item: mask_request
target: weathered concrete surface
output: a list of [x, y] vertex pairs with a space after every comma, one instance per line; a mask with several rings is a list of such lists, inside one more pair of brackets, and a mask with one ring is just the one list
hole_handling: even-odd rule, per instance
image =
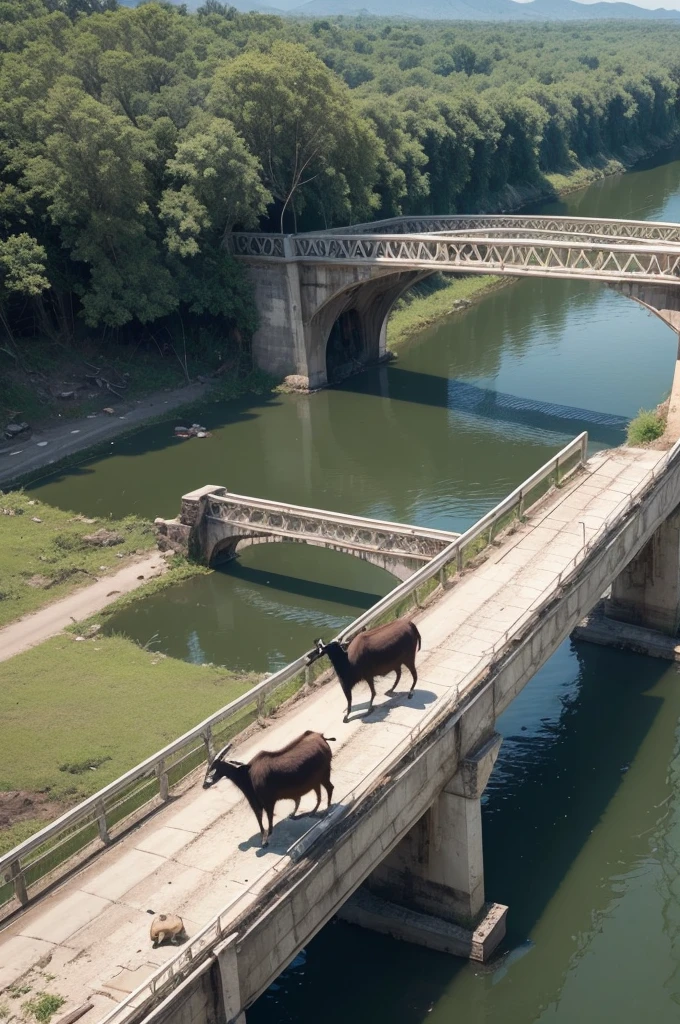
[[572, 635], [576, 639], [634, 652], [671, 661], [680, 661], [680, 638], [625, 622], [617, 621], [606, 617], [604, 610], [606, 603], [601, 607], [599, 606], [578, 625]]
[[606, 613], [609, 618], [633, 624], [671, 636], [677, 636], [680, 624], [680, 511], [676, 510], [658, 528], [639, 553], [613, 582], [610, 599], [606, 604]]
[[507, 907], [496, 904], [489, 904], [480, 924], [471, 931], [446, 921], [440, 917], [418, 913], [399, 904], [390, 903], [361, 887], [343, 906], [337, 914], [341, 920], [408, 942], [438, 951], [481, 962], [486, 961], [505, 935], [505, 923]]
[[[90, 1024], [176, 954], [172, 947], [150, 949], [148, 911], [180, 913], [191, 937], [219, 911], [223, 936], [235, 931], [240, 1004], [252, 1002], [409, 832], [438, 797], [464, 759], [491, 737], [496, 719], [680, 501], [680, 463], [675, 462], [640, 502], [621, 519], [630, 495], [666, 453], [628, 449], [602, 454], [589, 461], [587, 471], [554, 495], [518, 531], [504, 540], [481, 566], [461, 579], [418, 619], [424, 645], [419, 660], [419, 684], [412, 701], [398, 694], [376, 707], [373, 716], [341, 725], [343, 698], [336, 684], [320, 688], [270, 727], [265, 737], [243, 744], [234, 754], [244, 760], [263, 745], [273, 749], [309, 727], [338, 737], [333, 768], [336, 809], [292, 855], [285, 851], [309, 826], [309, 820], [278, 820], [270, 847], [260, 851], [254, 815], [226, 782], [206, 792], [194, 787], [17, 918], [0, 933], [0, 959], [5, 987], [48, 956], [52, 990], [67, 998], [64, 1013], [91, 997], [96, 1006], [83, 1020]], [[46, 915], [68, 899], [87, 893], [103, 900], [101, 913], [66, 936]], [[563, 577], [583, 548], [584, 532], [593, 549], [569, 583]], [[129, 1010], [129, 1020], [143, 1019], [152, 1004], [141, 994]], [[176, 1021], [172, 1001], [162, 1019]]]
[[[494, 733], [475, 750], [459, 761], [458, 771], [446, 784], [432, 805], [411, 830], [369, 876], [366, 885], [370, 892], [419, 913], [437, 917], [466, 929], [468, 946], [473, 941], [471, 935], [484, 912], [485, 902], [481, 799], [501, 746], [501, 735]], [[502, 939], [505, 930], [495, 927], [498, 942]]]
[[249, 276], [253, 285], [261, 323], [252, 340], [253, 357], [258, 366], [276, 376], [299, 375], [308, 379], [309, 387], [313, 389], [327, 385], [326, 348], [331, 329], [340, 315], [350, 310], [356, 311], [362, 343], [360, 363], [375, 362], [385, 354], [385, 322], [391, 308], [403, 292], [433, 271], [407, 270], [381, 267], [350, 267], [333, 264], [306, 264], [296, 260], [261, 261], [249, 259]]

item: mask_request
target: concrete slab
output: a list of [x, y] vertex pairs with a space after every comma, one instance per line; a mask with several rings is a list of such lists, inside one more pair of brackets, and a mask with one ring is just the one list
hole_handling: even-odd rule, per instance
[[196, 838], [196, 833], [181, 829], [165, 826], [148, 835], [143, 836], [136, 844], [136, 850], [157, 854], [166, 858], [170, 857]]
[[112, 863], [102, 872], [89, 871], [87, 876], [81, 883], [81, 888], [84, 892], [110, 900], [117, 900], [127, 892], [142, 879], [150, 875], [163, 864], [163, 858], [157, 855], [136, 850], [130, 850]]
[[21, 934], [28, 937], [45, 940], [57, 944], [64, 942], [99, 915], [110, 906], [111, 900], [85, 892], [77, 891], [54, 902], [49, 910], [36, 916], [28, 915], [22, 924]]
[[20, 936], [13, 936], [2, 942], [0, 965], [0, 990], [7, 988], [19, 979], [22, 975], [43, 958], [48, 956], [54, 948], [54, 944], [46, 941]]

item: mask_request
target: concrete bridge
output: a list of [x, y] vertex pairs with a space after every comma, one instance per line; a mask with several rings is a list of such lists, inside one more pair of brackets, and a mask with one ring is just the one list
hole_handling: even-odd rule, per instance
[[173, 550], [209, 565], [234, 558], [240, 549], [262, 543], [299, 543], [328, 548], [350, 554], [386, 570], [402, 581], [449, 546], [459, 534], [309, 508], [230, 493], [226, 488], [209, 485], [182, 496], [180, 515], [173, 520], [155, 519], [159, 548]]
[[412, 285], [438, 271], [458, 273], [561, 278], [601, 281], [648, 308], [676, 332], [680, 331], [680, 224], [582, 218], [504, 216], [398, 218], [327, 231], [294, 235], [239, 233], [230, 236], [233, 253], [249, 263], [261, 322], [252, 342], [257, 364], [280, 377], [295, 374], [307, 378], [311, 388], [320, 387], [386, 355], [386, 320], [396, 300]]
[[[680, 614], [680, 443], [668, 452], [617, 448], [586, 459], [583, 434], [472, 527], [339, 635], [344, 638], [388, 614], [403, 613], [405, 600], [428, 605], [417, 615], [424, 646], [419, 658], [419, 685], [411, 702], [398, 694], [379, 702], [373, 715], [341, 725], [343, 701], [338, 685], [312, 685], [313, 651], [273, 675], [0, 859], [0, 910], [6, 917], [0, 936], [0, 990], [15, 984], [44, 986], [44, 971], [51, 975], [49, 990], [65, 998], [64, 1015], [80, 1008], [84, 1024], [244, 1024], [245, 1010], [336, 912], [357, 924], [444, 951], [484, 961], [504, 935], [506, 906], [488, 902], [485, 895], [480, 800], [500, 746], [495, 720], [610, 587], [609, 615], [671, 635], [677, 633]], [[252, 812], [234, 789], [222, 783], [206, 793], [199, 787], [206, 755], [244, 722], [247, 710], [280, 692], [287, 696], [300, 674], [308, 692], [256, 734], [236, 742], [236, 756], [246, 759], [263, 746], [276, 748], [309, 727], [338, 737], [334, 759], [334, 808], [322, 820], [278, 818], [270, 847], [261, 851]], [[183, 947], [152, 950], [147, 936], [151, 911], [180, 912], [191, 936]]]

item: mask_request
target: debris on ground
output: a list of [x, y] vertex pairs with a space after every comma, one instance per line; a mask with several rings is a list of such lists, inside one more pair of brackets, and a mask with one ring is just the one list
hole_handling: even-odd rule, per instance
[[83, 540], [87, 543], [93, 546], [106, 547], [114, 546], [124, 542], [124, 538], [118, 533], [102, 528], [94, 533], [84, 536]]
[[107, 414], [112, 415], [116, 414], [114, 408], [110, 407], [104, 407], [102, 411]]
[[13, 422], [6, 425], [4, 432], [5, 438], [10, 440], [23, 434], [30, 432], [31, 428], [27, 422]]
[[211, 433], [202, 425], [195, 423], [190, 426], [192, 427], [178, 426], [174, 427], [174, 433], [176, 437], [184, 438], [197, 437], [210, 437]]

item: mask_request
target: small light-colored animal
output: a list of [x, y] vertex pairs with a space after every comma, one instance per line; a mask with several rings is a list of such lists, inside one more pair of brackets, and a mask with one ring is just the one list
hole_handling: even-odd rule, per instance
[[[274, 806], [279, 800], [290, 799], [296, 801], [292, 817], [296, 815], [302, 795], [314, 790], [317, 800], [313, 815], [318, 809], [321, 798], [321, 785], [326, 789], [330, 809], [333, 786], [330, 780], [332, 753], [328, 741], [334, 741], [335, 737], [325, 737], [320, 733], [309, 730], [280, 750], [258, 752], [248, 764], [223, 758], [233, 744], [227, 744], [210, 763], [204, 779], [203, 788], [208, 789], [221, 778], [227, 778], [239, 788], [248, 801], [257, 819], [261, 831], [262, 847], [267, 846], [273, 827]], [[263, 812], [267, 814], [268, 828], [263, 826]]]
[[150, 929], [150, 937], [153, 943], [154, 948], [161, 944], [167, 939], [173, 943], [187, 936], [182, 919], [178, 915], [170, 914], [159, 914], [153, 919]]
[[362, 680], [368, 683], [371, 693], [370, 703], [366, 715], [371, 713], [375, 696], [374, 678], [394, 671], [396, 675], [394, 683], [386, 692], [394, 692], [399, 682], [403, 664], [410, 670], [413, 681], [407, 697], [411, 698], [417, 681], [415, 662], [416, 651], [421, 647], [421, 637], [414, 623], [406, 619], [400, 619], [380, 627], [360, 633], [347, 644], [334, 641], [326, 645], [319, 639], [314, 642], [320, 654], [327, 654], [335, 670], [348, 703], [343, 722], [347, 722], [352, 709], [352, 688]]

